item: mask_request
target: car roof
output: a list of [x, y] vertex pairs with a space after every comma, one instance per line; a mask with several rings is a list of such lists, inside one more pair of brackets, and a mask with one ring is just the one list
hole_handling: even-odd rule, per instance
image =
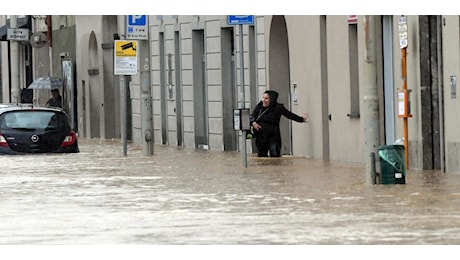
[[12, 103], [8, 104], [2, 103], [0, 105], [0, 114], [11, 111], [30, 110], [37, 110], [48, 111], [61, 112], [65, 113], [65, 112], [62, 108], [56, 107], [49, 107], [45, 106], [35, 105], [29, 103], [21, 104]]

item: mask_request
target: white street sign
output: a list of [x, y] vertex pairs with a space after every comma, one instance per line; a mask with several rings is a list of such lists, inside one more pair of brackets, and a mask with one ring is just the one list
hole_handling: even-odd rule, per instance
[[10, 28], [8, 28], [7, 31], [7, 40], [25, 41], [29, 41], [29, 29]]
[[407, 17], [403, 16], [401, 17], [399, 17], [398, 22], [399, 40], [400, 44], [400, 48], [406, 48], [408, 45], [408, 34]]

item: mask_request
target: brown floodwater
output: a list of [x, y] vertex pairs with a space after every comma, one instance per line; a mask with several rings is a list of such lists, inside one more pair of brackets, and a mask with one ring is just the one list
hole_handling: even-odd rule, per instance
[[405, 185], [366, 185], [364, 165], [325, 162], [315, 159], [289, 156], [269, 159], [248, 155], [247, 167], [243, 167], [240, 153], [155, 145], [153, 156], [144, 156], [140, 147], [128, 145], [128, 156], [123, 156], [121, 142], [80, 139], [80, 154], [70, 154], [0, 156], [1, 173], [0, 186], [0, 245], [29, 244], [100, 244], [193, 245], [403, 245], [428, 244], [451, 245], [460, 244], [460, 176], [432, 171], [408, 171]]

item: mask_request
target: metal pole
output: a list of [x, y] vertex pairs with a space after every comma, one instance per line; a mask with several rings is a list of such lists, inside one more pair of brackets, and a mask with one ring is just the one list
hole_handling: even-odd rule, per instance
[[401, 50], [402, 60], [402, 71], [403, 85], [402, 89], [406, 97], [404, 100], [405, 114], [403, 120], [403, 129], [405, 153], [405, 159], [406, 169], [409, 169], [409, 157], [408, 136], [408, 106], [409, 108], [408, 100], [407, 79], [407, 71], [406, 56], [406, 52], [407, 52], [406, 48], [402, 48]]
[[[373, 153], [378, 155], [379, 135], [379, 119], [378, 121], [379, 111], [376, 68], [375, 29], [375, 16], [366, 15], [364, 18], [364, 39], [365, 43], [364, 64], [364, 74], [365, 78], [364, 95], [364, 102], [365, 106], [364, 110], [365, 136], [365, 146], [366, 156], [367, 156]], [[373, 175], [373, 166], [371, 160], [366, 160], [366, 184], [374, 184], [372, 177]]]
[[121, 137], [123, 145], [123, 156], [127, 156], [127, 100], [126, 89], [127, 91], [126, 84], [126, 76], [122, 75], [119, 76], [120, 86], [120, 90], [121, 104], [120, 108], [122, 113], [121, 122], [122, 127], [121, 130]]
[[[14, 40], [10, 40], [11, 47], [10, 52], [11, 50], [10, 58], [11, 56], [11, 102], [14, 103], [18, 103], [20, 102], [20, 98], [19, 75], [19, 60], [18, 62], [19, 56], [19, 45], [18, 41]], [[10, 28], [17, 28], [17, 16], [15, 15], [11, 15], [10, 20]]]
[[[245, 95], [244, 74], [244, 50], [243, 45], [244, 47], [243, 34], [243, 25], [241, 24], [240, 23], [239, 28], [240, 36], [239, 34], [240, 42], [240, 70], [241, 90], [241, 99], [240, 108], [245, 108]], [[246, 143], [246, 138], [242, 132], [241, 136], [242, 152], [242, 156], [243, 166], [247, 168], [247, 164]]]
[[153, 146], [154, 142], [153, 137], [153, 127], [152, 104], [151, 88], [150, 79], [150, 61], [149, 40], [139, 40], [140, 72], [141, 96], [141, 116], [142, 120], [143, 148], [143, 155], [153, 155], [154, 153]]
[[[127, 91], [128, 77], [125, 75], [119, 75], [120, 93], [120, 103], [121, 101], [120, 110], [121, 116], [120, 120], [121, 126], [121, 136], [123, 148], [123, 156], [127, 156], [127, 141], [128, 125], [127, 118], [128, 120], [127, 110], [128, 102]], [[124, 40], [126, 32], [126, 20], [124, 15], [118, 16], [119, 22], [119, 29], [120, 35]]]

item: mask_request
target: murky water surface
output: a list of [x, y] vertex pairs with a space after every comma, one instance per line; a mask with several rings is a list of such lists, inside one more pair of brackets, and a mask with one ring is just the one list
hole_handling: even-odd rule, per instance
[[287, 157], [276, 159], [265, 159], [248, 156], [248, 168], [243, 167], [241, 154], [236, 152], [207, 151], [169, 146], [155, 146], [154, 156], [144, 156], [140, 147], [128, 146], [128, 156], [123, 156], [121, 142], [80, 139], [81, 153], [75, 154], [0, 156], [0, 244], [173, 244], [177, 245], [192, 244], [300, 244], [304, 245], [333, 244], [460, 244], [460, 175], [421, 171], [409, 171], [405, 185], [367, 185], [363, 165], [356, 165], [329, 163], [307, 158]]

